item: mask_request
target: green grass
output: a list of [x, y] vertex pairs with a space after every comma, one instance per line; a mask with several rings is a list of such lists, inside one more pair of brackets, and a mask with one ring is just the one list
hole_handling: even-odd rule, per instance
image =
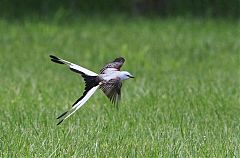
[[[15, 21], [0, 20], [0, 127], [0, 157], [157, 157], [240, 157], [240, 152], [240, 52], [240, 27], [239, 22], [218, 20], [185, 19], [181, 18], [165, 19], [133, 19], [121, 18], [113, 19], [81, 18], [65, 23], [59, 23], [47, 21], [37, 21], [25, 20], [21, 22]], [[119, 56], [125, 57], [126, 61], [122, 69], [130, 72], [137, 78], [123, 82], [121, 105], [119, 109], [114, 108], [100, 90], [79, 110], [71, 117], [60, 125], [56, 126], [56, 117], [69, 108], [76, 99], [81, 96], [85, 84], [80, 77], [63, 66], [52, 63], [49, 59], [48, 54], [53, 54], [97, 72], [107, 62]]]

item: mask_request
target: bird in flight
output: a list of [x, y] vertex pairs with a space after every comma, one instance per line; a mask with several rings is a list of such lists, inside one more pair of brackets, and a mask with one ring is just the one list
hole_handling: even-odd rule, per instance
[[51, 61], [55, 62], [55, 63], [67, 65], [73, 72], [80, 74], [83, 78], [85, 82], [85, 89], [82, 96], [77, 100], [76, 100], [71, 109], [65, 112], [58, 117], [57, 118], [59, 121], [57, 125], [61, 124], [63, 121], [69, 117], [75, 112], [82, 106], [86, 103], [86, 102], [95, 92], [98, 88], [100, 88], [110, 100], [114, 105], [118, 106], [118, 104], [121, 98], [121, 93], [122, 81], [130, 78], [134, 78], [135, 77], [128, 72], [126, 71], [120, 71], [120, 69], [125, 61], [126, 60], [122, 57], [117, 58], [113, 61], [107, 64], [100, 70], [100, 74], [98, 74], [94, 72], [75, 64], [62, 59], [53, 55], [50, 55]]

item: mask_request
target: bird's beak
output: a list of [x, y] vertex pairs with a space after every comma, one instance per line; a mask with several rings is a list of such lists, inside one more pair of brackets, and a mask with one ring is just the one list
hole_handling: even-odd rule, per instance
[[128, 76], [131, 78], [136, 78], [133, 76]]

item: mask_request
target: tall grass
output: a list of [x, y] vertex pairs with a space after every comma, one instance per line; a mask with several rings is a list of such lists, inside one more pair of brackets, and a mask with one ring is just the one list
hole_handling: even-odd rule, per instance
[[[175, 19], [134, 19], [116, 18], [115, 20], [101, 19], [82, 19], [66, 23], [59, 23], [39, 21], [10, 22], [5, 20], [0, 20], [0, 101], [0, 135], [0, 149], [1, 157], [133, 157], [238, 157], [240, 140], [239, 134], [240, 122], [239, 94], [240, 80], [240, 31], [239, 23], [213, 20]], [[107, 62], [119, 56], [125, 57], [126, 61], [122, 69], [130, 71], [137, 78], [123, 82], [121, 106], [116, 110], [100, 90], [77, 112], [60, 126], [56, 126], [56, 116], [70, 107], [75, 100], [82, 95], [84, 84], [81, 78], [63, 66], [55, 64], [49, 61], [48, 54], [54, 54], [68, 60], [97, 72]]]

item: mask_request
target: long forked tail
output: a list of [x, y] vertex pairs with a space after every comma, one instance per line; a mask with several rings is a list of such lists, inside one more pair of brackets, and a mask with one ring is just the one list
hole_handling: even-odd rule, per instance
[[85, 89], [83, 95], [75, 102], [70, 110], [65, 112], [58, 117], [56, 118], [59, 119], [59, 123], [57, 125], [61, 124], [63, 121], [69, 117], [82, 106], [86, 103], [86, 102], [95, 92], [99, 87], [99, 82], [98, 76], [89, 76], [83, 73], [81, 73], [82, 77], [84, 78], [85, 84]]
[[70, 110], [65, 112], [58, 117], [56, 118], [60, 121], [56, 124], [59, 125], [63, 122], [63, 121], [69, 117], [75, 112], [82, 106], [86, 103], [86, 102], [94, 93], [99, 87], [99, 86], [100, 85], [96, 86], [89, 90], [83, 98], [76, 103], [75, 104]]
[[95, 76], [99, 74], [96, 74], [96, 73], [85, 68], [70, 62], [62, 59], [53, 55], [50, 55], [51, 61], [55, 62], [55, 63], [68, 65], [71, 70], [75, 72], [79, 72], [78, 73], [80, 72], [90, 76]]

